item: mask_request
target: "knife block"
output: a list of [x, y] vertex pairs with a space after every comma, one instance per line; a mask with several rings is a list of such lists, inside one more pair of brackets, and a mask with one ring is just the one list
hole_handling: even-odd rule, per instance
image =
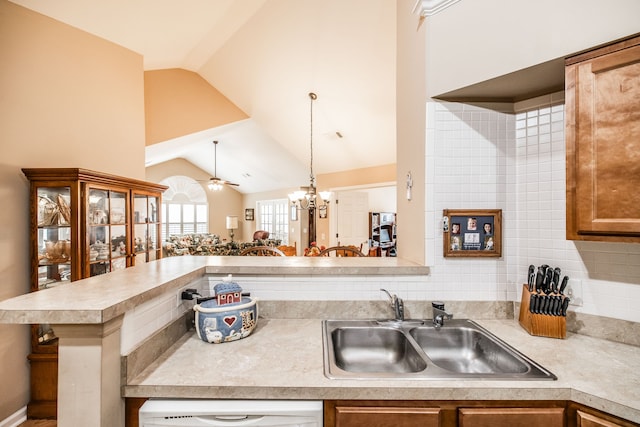
[[519, 323], [530, 334], [536, 336], [540, 336], [563, 339], [566, 338], [566, 317], [532, 313], [529, 308], [531, 294], [535, 292], [530, 292], [527, 285], [523, 285], [521, 305], [520, 304]]

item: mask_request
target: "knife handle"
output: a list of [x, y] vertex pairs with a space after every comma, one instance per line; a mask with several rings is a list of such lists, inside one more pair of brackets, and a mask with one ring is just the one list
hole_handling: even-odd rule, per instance
[[[561, 278], [561, 269], [558, 267], [557, 266], [554, 270], [553, 280], [556, 286], [559, 286]], [[556, 290], [557, 292], [557, 287]]]
[[544, 277], [544, 271], [541, 266], [540, 268], [539, 266], [536, 276], [535, 287], [535, 291], [539, 294], [541, 290]]
[[562, 280], [562, 282], [559, 289], [559, 293], [562, 295], [568, 283], [569, 277], [566, 275], [565, 275]]
[[570, 299], [569, 297], [565, 297], [564, 302], [563, 300], [561, 315], [566, 318], [566, 314]]
[[536, 305], [537, 294], [532, 293], [530, 296], [529, 307], [529, 311], [532, 313], [534, 313], [535, 303]]

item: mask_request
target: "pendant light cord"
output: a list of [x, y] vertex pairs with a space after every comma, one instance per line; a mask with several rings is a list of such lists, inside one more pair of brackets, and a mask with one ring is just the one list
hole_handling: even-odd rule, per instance
[[311, 185], [315, 187], [315, 178], [313, 172], [313, 104], [317, 97], [316, 93], [310, 92], [309, 94], [310, 100], [310, 177]]

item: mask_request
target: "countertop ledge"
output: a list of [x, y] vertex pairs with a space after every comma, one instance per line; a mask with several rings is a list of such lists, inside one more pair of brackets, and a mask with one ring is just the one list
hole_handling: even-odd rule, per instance
[[123, 314], [127, 311], [166, 292], [182, 287], [206, 274], [253, 274], [282, 276], [286, 275], [323, 276], [348, 275], [427, 275], [430, 268], [398, 258], [346, 257], [342, 258], [316, 257], [250, 257], [228, 256], [182, 256], [165, 258], [122, 270], [73, 282], [60, 286], [18, 296], [0, 302], [0, 323], [30, 324], [35, 323], [66, 324], [98, 324], [105, 323]]
[[570, 333], [565, 340], [530, 336], [515, 320], [481, 320], [477, 322], [526, 355], [556, 374], [558, 381], [542, 381], [378, 380], [335, 380], [324, 377], [321, 319], [261, 319], [252, 335], [242, 340], [221, 344], [203, 343], [192, 330], [182, 336], [171, 348], [123, 388], [125, 397], [273, 399], [339, 399], [490, 400], [572, 400], [634, 422], [640, 422], [640, 403], [636, 395], [640, 377], [640, 359], [637, 347]]

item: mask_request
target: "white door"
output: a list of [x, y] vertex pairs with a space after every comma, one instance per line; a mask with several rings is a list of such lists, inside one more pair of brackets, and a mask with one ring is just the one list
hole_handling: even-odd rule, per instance
[[336, 197], [337, 202], [336, 205], [335, 227], [336, 233], [332, 233], [330, 241], [332, 245], [354, 245], [359, 248], [362, 243], [365, 243], [364, 248], [367, 247], [366, 243], [369, 237], [368, 228], [368, 193], [360, 191], [345, 191], [343, 192], [337, 192]]

